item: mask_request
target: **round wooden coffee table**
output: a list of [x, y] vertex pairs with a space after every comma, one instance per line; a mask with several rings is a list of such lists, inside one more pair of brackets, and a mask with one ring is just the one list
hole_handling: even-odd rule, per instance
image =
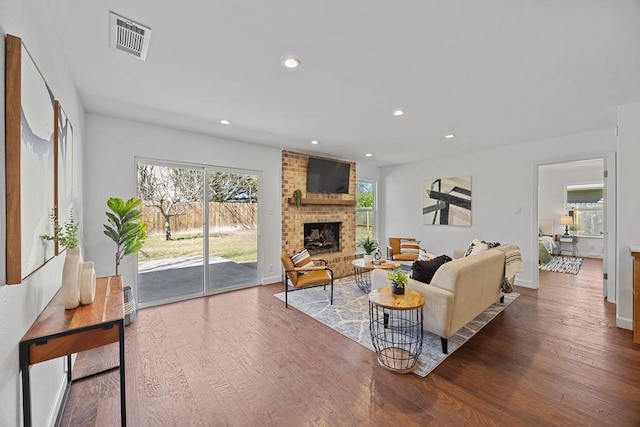
[[364, 259], [358, 259], [351, 262], [354, 268], [354, 274], [357, 286], [366, 293], [369, 293], [371, 288], [371, 271], [375, 269], [392, 270], [400, 267], [401, 263], [390, 261], [383, 261], [379, 264], [369, 263], [365, 264]]
[[408, 373], [415, 369], [423, 345], [423, 307], [426, 300], [418, 291], [406, 289], [404, 295], [395, 295], [391, 293], [390, 287], [386, 287], [372, 290], [369, 294], [370, 328], [372, 341], [379, 363], [386, 368], [398, 373]]

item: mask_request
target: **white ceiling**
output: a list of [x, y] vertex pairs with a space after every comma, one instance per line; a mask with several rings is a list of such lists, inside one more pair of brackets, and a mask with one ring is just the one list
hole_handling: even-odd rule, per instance
[[[360, 1], [248, 0], [164, 0], [110, 1], [60, 0], [43, 3], [47, 8], [87, 112], [118, 116], [232, 139], [381, 165], [400, 163], [468, 150], [510, 144], [616, 126], [616, 106], [640, 100], [640, 0], [448, 0]], [[146, 63], [109, 47], [109, 10], [150, 27], [153, 31]], [[291, 54], [303, 62], [297, 70], [286, 70], [280, 63]], [[402, 117], [393, 117], [392, 112], [400, 107], [408, 112]], [[232, 125], [220, 125], [221, 118], [231, 120]], [[457, 135], [453, 140], [444, 140], [448, 132]], [[321, 141], [316, 147], [310, 144], [312, 138]]]

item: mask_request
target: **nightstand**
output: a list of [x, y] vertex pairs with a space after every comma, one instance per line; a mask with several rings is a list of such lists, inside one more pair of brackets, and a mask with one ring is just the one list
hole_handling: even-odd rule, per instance
[[[568, 251], [572, 252], [572, 256], [576, 257], [578, 252], [577, 249], [577, 245], [578, 237], [574, 235], [560, 235], [558, 240], [560, 248], [560, 255], [562, 255], [562, 252]], [[571, 244], [571, 249], [565, 249], [565, 246]]]

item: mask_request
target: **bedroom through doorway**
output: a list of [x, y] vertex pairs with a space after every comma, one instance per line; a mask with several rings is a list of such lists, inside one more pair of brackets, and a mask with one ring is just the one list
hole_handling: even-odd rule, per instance
[[609, 272], [614, 270], [610, 254], [614, 254], [615, 222], [608, 221], [615, 209], [615, 201], [608, 189], [613, 189], [610, 168], [611, 159], [607, 157], [591, 158], [538, 165], [537, 170], [538, 191], [537, 196], [537, 249], [539, 270], [533, 275], [538, 277], [537, 283], [544, 285], [553, 281], [554, 275], [562, 275], [562, 280], [567, 280], [566, 275], [574, 275], [577, 286], [583, 280], [591, 281], [596, 280], [602, 284], [602, 295], [610, 302], [616, 302], [615, 279]]

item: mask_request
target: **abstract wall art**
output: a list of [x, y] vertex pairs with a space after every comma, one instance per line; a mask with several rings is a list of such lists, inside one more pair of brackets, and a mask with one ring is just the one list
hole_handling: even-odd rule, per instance
[[[59, 101], [55, 101], [54, 105], [55, 121], [56, 124], [54, 137], [55, 143], [55, 186], [54, 186], [57, 216], [59, 224], [66, 224], [73, 209], [73, 128]], [[62, 248], [55, 241], [55, 254], [57, 255], [61, 252]]]
[[461, 177], [439, 178], [425, 180], [423, 184], [423, 205], [422, 212], [424, 225], [446, 225], [467, 226], [471, 226], [471, 210], [472, 206], [471, 201], [472, 192], [471, 181], [471, 176], [465, 176]]
[[7, 284], [18, 284], [54, 256], [54, 243], [40, 238], [45, 234], [51, 234], [50, 213], [54, 206], [54, 99], [50, 90], [29, 53], [18, 37], [7, 35], [6, 39], [5, 110], [6, 117], [5, 154], [7, 219], [6, 242], [7, 260], [6, 264]]

